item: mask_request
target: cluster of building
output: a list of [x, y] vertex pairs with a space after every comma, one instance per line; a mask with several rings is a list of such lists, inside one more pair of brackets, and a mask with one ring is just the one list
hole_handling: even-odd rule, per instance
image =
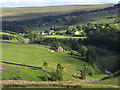
[[20, 36], [25, 36], [27, 34], [23, 33], [19, 33]]
[[51, 50], [51, 52], [66, 52], [66, 50], [60, 46], [59, 48], [55, 50]]
[[42, 31], [44, 32], [38, 32], [38, 35], [55, 35], [54, 30], [49, 30], [48, 32]]

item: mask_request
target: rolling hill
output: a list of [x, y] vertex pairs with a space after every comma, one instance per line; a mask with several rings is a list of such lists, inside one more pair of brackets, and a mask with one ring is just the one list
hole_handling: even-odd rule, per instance
[[[118, 7], [112, 4], [100, 4], [96, 5], [73, 5], [61, 6], [43, 7], [27, 7], [9, 8], [3, 8], [3, 14], [2, 18], [3, 22], [3, 26], [5, 27], [9, 25], [13, 26], [13, 25], [25, 27], [25, 29], [29, 30], [33, 30], [42, 31], [50, 29], [50, 27], [57, 27], [62, 28], [59, 30], [64, 30], [65, 25], [70, 25], [83, 24], [87, 24], [89, 22], [97, 21], [103, 19], [101, 20], [105, 21], [109, 20], [110, 22], [109, 18], [110, 18], [114, 19], [112, 21], [113, 23], [116, 18], [117, 18], [118, 14]], [[8, 22], [9, 21], [11, 22]], [[4, 31], [4, 28], [3, 29]]]
[[[17, 45], [13, 44], [3, 43], [2, 48], [3, 49], [2, 52], [2, 60], [8, 62], [20, 64], [31, 65], [31, 66], [42, 67], [43, 63], [46, 62], [48, 63], [48, 71], [51, 72], [56, 70], [57, 64], [59, 64], [59, 63], [63, 65], [65, 73], [64, 80], [73, 80], [72, 74], [73, 74], [79, 70], [80, 69], [81, 69], [84, 64], [84, 62], [80, 60], [76, 59], [72, 57], [68, 54], [67, 53], [63, 53], [47, 51], [47, 49], [40, 46], [32, 45]], [[35, 70], [28, 67], [27, 69], [27, 67], [23, 67], [12, 65], [4, 65], [9, 69], [7, 70], [3, 73], [3, 77], [4, 79], [7, 78], [7, 79], [11, 77], [11, 78], [15, 76], [14, 75], [18, 76], [17, 75], [21, 77], [26, 78], [26, 81], [27, 80], [41, 80], [39, 79], [35, 79], [39, 77], [36, 77], [43, 74], [41, 73], [45, 73], [39, 69]], [[25, 73], [23, 74], [22, 75], [22, 77], [21, 74], [18, 74], [18, 72]], [[31, 78], [27, 78], [27, 77], [35, 77], [33, 79]], [[38, 73], [35, 76], [34, 76], [34, 72], [35, 73]], [[33, 73], [33, 75], [31, 74], [28, 73], [32, 73]], [[28, 76], [26, 77], [27, 74]], [[28, 69], [28, 72], [27, 71]]]
[[2, 8], [2, 16], [4, 21], [4, 19], [7, 20], [18, 20], [33, 19], [38, 18], [44, 16], [54, 16], [58, 15], [67, 14], [74, 12], [81, 11], [88, 11], [97, 9], [101, 9], [113, 6], [115, 4], [100, 4], [96, 5], [72, 5], [60, 6], [56, 6], [40, 7], [25, 7], [9, 8]]
[[[112, 70], [117, 61], [117, 56], [118, 52], [113, 51], [112, 50], [110, 46], [110, 51], [108, 47], [108, 46], [112, 45], [105, 42], [109, 41], [112, 42], [116, 45], [116, 43], [112, 41], [117, 38], [116, 32], [115, 31], [116, 38], [112, 32], [112, 30], [109, 26], [111, 24], [116, 27], [117, 27], [118, 22], [115, 23], [115, 19], [116, 21], [118, 17], [118, 7], [117, 7], [113, 4], [100, 4], [96, 5], [74, 5], [60, 6], [38, 7], [27, 7], [7, 8], [3, 8], [3, 32], [0, 33], [4, 35], [5, 36], [15, 36], [22, 31], [24, 31], [21, 33], [30, 33], [30, 35], [26, 36], [22, 39], [26, 39], [30, 38], [31, 39], [31, 43], [29, 44], [19, 43], [10, 42], [2, 43], [2, 58], [3, 68], [2, 79], [5, 80], [17, 80], [40, 81], [48, 81], [44, 79], [47, 77], [49, 79], [50, 75], [54, 74], [56, 72], [57, 64], [61, 64], [64, 67], [63, 72], [63, 81], [68, 81], [67, 84], [70, 81], [76, 85], [76, 82], [78, 82], [82, 80], [82, 69], [84, 70], [85, 65], [86, 61], [85, 62], [85, 57], [87, 57], [87, 53], [84, 57], [78, 50], [81, 50], [80, 46], [85, 44], [86, 42], [85, 48], [94, 47], [95, 47], [91, 53], [94, 53], [97, 61], [97, 56], [101, 67], [104, 66], [103, 71], [101, 73], [93, 75], [86, 75], [85, 81], [86, 80], [96, 80], [96, 79], [100, 82], [92, 82], [86, 84], [90, 87], [89, 84], [94, 84], [100, 87], [101, 87], [101, 84], [111, 85], [115, 85], [116, 88], [118, 83], [117, 78], [101, 81], [98, 80], [101, 79], [107, 76], [109, 76], [104, 73], [105, 70]], [[59, 27], [57, 28], [63, 27], [57, 31], [56, 29], [56, 32], [65, 32], [69, 27], [69, 26], [73, 27], [71, 30], [78, 28], [73, 26], [82, 25], [87, 27], [87, 25], [83, 25], [89, 23], [87, 22], [91, 22], [93, 23], [96, 30], [97, 31], [98, 25], [97, 23], [101, 24], [101, 23], [106, 25], [103, 26], [107, 28], [106, 32], [99, 34], [101, 31], [97, 32], [84, 37], [75, 37], [72, 35], [65, 35], [65, 36], [57, 34], [55, 35], [48, 35], [42, 36], [38, 38], [33, 37], [33, 41], [38, 40], [38, 42], [33, 42], [31, 38], [32, 35], [36, 36], [38, 35], [39, 36], [37, 32], [48, 30], [52, 27]], [[69, 49], [65, 52], [53, 52], [52, 53], [51, 48], [56, 47], [51, 45], [53, 39], [57, 47], [57, 44], [61, 43], [59, 47], [63, 45], [62, 44], [62, 42], [66, 45], [71, 44]], [[78, 40], [80, 38], [86, 38], [85, 40], [89, 37], [88, 41]], [[43, 65], [45, 61], [46, 63], [47, 61], [48, 65], [46, 69]], [[89, 63], [87, 67], [91, 68], [91, 72], [95, 73], [93, 69], [93, 68], [89, 67], [91, 65]], [[7, 33], [7, 31], [18, 33], [14, 35], [13, 33]], [[59, 40], [57, 39], [63, 40], [61, 39], [66, 39], [66, 41], [64, 41], [59, 42]], [[102, 45], [101, 44], [103, 40], [105, 43], [106, 44]], [[34, 31], [28, 31], [30, 30], [36, 30], [34, 34]], [[106, 55], [100, 55], [102, 54], [100, 53], [104, 54], [105, 51]], [[87, 30], [87, 28], [83, 28], [81, 29]], [[91, 44], [87, 44], [89, 40]], [[115, 50], [117, 51], [117, 47], [115, 46]], [[94, 58], [90, 58], [91, 62]], [[111, 38], [106, 38], [110, 35]], [[94, 50], [94, 49], [97, 49], [95, 53]], [[75, 50], [74, 47], [78, 47]], [[72, 38], [73, 40], [69, 40], [69, 39]], [[97, 45], [99, 40], [99, 45]], [[108, 30], [108, 34], [106, 34], [107, 32]], [[69, 41], [70, 42], [67, 42], [68, 39]], [[103, 47], [98, 46], [100, 45], [102, 46]], [[109, 22], [108, 26], [107, 25]], [[17, 40], [19, 39], [14, 39]], [[45, 42], [47, 43], [42, 43]], [[71, 47], [74, 46], [73, 48]]]

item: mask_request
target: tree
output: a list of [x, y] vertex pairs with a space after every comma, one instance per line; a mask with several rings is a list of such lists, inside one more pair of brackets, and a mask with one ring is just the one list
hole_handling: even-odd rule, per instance
[[62, 44], [58, 41], [54, 41], [52, 45], [52, 46], [54, 49], [58, 49], [61, 45]]
[[72, 31], [78, 31], [78, 29], [77, 28], [73, 28]]
[[46, 62], [44, 62], [43, 65], [43, 67], [47, 70], [48, 63]]
[[57, 67], [56, 72], [52, 72], [51, 75], [51, 79], [52, 81], [56, 81], [59, 80], [59, 81], [63, 80], [63, 69], [64, 69], [61, 64], [57, 64]]
[[77, 28], [80, 32], [82, 30], [82, 26], [78, 25], [77, 24]]
[[71, 50], [70, 55], [74, 55], [74, 52], [72, 51]]
[[72, 35], [72, 30], [68, 30], [67, 29], [66, 34]]
[[109, 24], [106, 24], [105, 27], [109, 27]]
[[92, 48], [88, 48], [86, 55], [86, 59], [85, 60], [88, 64], [93, 66], [94, 63], [97, 63], [97, 55], [95, 49], [96, 48], [90, 47]]
[[71, 40], [71, 46], [72, 50], [76, 50], [76, 52], [79, 48], [79, 44], [78, 41], [74, 40]]
[[90, 31], [90, 34], [93, 34], [93, 31]]
[[82, 80], [86, 79], [86, 74], [84, 69], [82, 69], [81, 72], [81, 79], [84, 79]]
[[86, 32], [83, 31], [81, 34], [82, 34], [82, 36], [86, 37], [87, 33], [86, 35]]
[[110, 27], [106, 27], [102, 29], [102, 32], [107, 32], [111, 30], [111, 28]]
[[56, 69], [57, 75], [56, 80], [63, 80], [63, 69], [64, 69], [61, 64], [57, 64], [57, 71]]
[[26, 31], [24, 27], [23, 26], [13, 25], [14, 24], [10, 25], [4, 24], [2, 26], [2, 30], [5, 31], [7, 30], [19, 33], [25, 33]]
[[45, 30], [45, 33], [49, 33], [49, 30]]
[[94, 74], [99, 74], [100, 72], [99, 68], [100, 68], [97, 58], [97, 55], [94, 47], [92, 47], [88, 49], [86, 55], [85, 61], [90, 65], [91, 65], [93, 69], [94, 69], [96, 73]]
[[86, 56], [87, 48], [86, 47], [82, 45], [82, 46], [79, 47], [78, 51], [82, 56]]

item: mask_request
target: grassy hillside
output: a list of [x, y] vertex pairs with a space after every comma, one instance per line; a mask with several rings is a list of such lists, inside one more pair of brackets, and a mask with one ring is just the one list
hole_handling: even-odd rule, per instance
[[[56, 67], [59, 62], [64, 68], [64, 73], [63, 80], [65, 80], [70, 81], [75, 79], [72, 75], [76, 73], [84, 66], [84, 62], [78, 59], [73, 58], [73, 57], [65, 52], [65, 53], [56, 52], [52, 52], [48, 51], [49, 50], [43, 47], [45, 46], [29, 45], [20, 45], [7, 43], [3, 43], [2, 48], [2, 60], [8, 62], [17, 64], [21, 64], [33, 66], [38, 67], [42, 67], [43, 63], [46, 62], [48, 63], [48, 67], [47, 71], [51, 73], [52, 72], [56, 71]], [[38, 81], [42, 81], [42, 78], [45, 74], [46, 73], [42, 71], [47, 69], [43, 68], [44, 69], [38, 69], [31, 67], [27, 67], [16, 65], [9, 64], [5, 64], [3, 65], [7, 68], [3, 71], [3, 76], [2, 76], [4, 80], [12, 79], [17, 78], [19, 80], [29, 80]], [[87, 76], [89, 77], [86, 79], [100, 79], [106, 76], [107, 75], [102, 74], [100, 75], [96, 75], [92, 77]]]
[[[118, 9], [116, 8], [111, 8], [109, 9], [106, 7], [110, 7], [115, 6], [112, 4], [100, 4], [96, 5], [74, 5], [60, 6], [42, 7], [28, 7], [10, 8], [3, 8], [3, 21], [18, 21], [16, 22], [4, 22], [3, 25], [22, 25], [22, 27], [26, 27], [24, 28], [28, 30], [33, 30], [42, 31], [50, 29], [50, 27], [64, 27], [66, 25], [70, 25], [71, 22], [73, 22], [72, 25], [79, 24], [87, 24], [89, 22], [98, 21], [98, 20], [102, 23], [104, 22], [105, 23], [109, 21], [111, 22], [115, 22], [114, 21], [118, 15]], [[108, 17], [114, 17], [111, 19], [107, 19], [105, 18], [110, 18]], [[106, 8], [108, 9], [102, 10], [100, 9], [103, 9]], [[47, 25], [43, 25], [47, 23], [49, 24]], [[102, 18], [102, 21], [100, 21], [101, 20]], [[65, 29], [60, 29], [63, 30]], [[98, 23], [100, 22], [96, 22]], [[92, 11], [93, 10], [95, 11]], [[46, 16], [48, 17], [45, 17]], [[51, 17], [52, 16], [54, 17]], [[76, 21], [77, 20], [79, 21]], [[36, 26], [37, 25], [39, 26]]]
[[90, 11], [88, 10], [100, 9], [112, 6], [115, 4], [105, 4], [101, 5], [103, 4], [99, 4], [97, 5], [73, 5], [59, 6], [55, 6], [41, 7], [24, 7], [10, 8], [4, 8], [2, 9], [3, 13], [2, 11], [3, 14], [1, 15], [6, 16], [15, 16], [19, 15], [20, 16], [26, 14], [32, 14], [30, 13], [35, 14], [35, 13], [39, 15], [36, 15], [36, 17], [43, 16], [47, 14], [47, 16], [50, 15], [55, 15], [69, 13], [75, 11], [86, 10]]
[[0, 32], [0, 36], [2, 36], [2, 39], [5, 40], [13, 40], [15, 41], [22, 40], [23, 42], [24, 38], [17, 33], [13, 32]]
[[[13, 63], [29, 65], [38, 67], [42, 67], [43, 63], [43, 62], [47, 62], [48, 64], [48, 71], [55, 71], [56, 69], [56, 67], [58, 63], [62, 64], [65, 69], [64, 70], [64, 74], [65, 72], [64, 77], [65, 77], [64, 80], [73, 80], [72, 75], [73, 74], [77, 71], [83, 67], [84, 63], [84, 62], [79, 60], [72, 57], [66, 53], [53, 52], [47, 51], [48, 50], [44, 48], [39, 46], [31, 45], [19, 45], [13, 44], [3, 43], [2, 48], [2, 60], [7, 62], [11, 62]], [[37, 73], [40, 71], [38, 70], [30, 70], [30, 68], [16, 67], [15, 66], [13, 67], [9, 65], [7, 65], [8, 69], [9, 70], [3, 73], [3, 78], [5, 78], [5, 77], [9, 78], [13, 75], [19, 75], [15, 72], [17, 72], [17, 68], [19, 68], [20, 72], [26, 72], [24, 76], [23, 74], [23, 77], [27, 75], [30, 75], [29, 73], [31, 73], [29, 72], [28, 73], [25, 71], [32, 71], [30, 72], [33, 73]], [[43, 74], [41, 72], [41, 70], [39, 74]], [[30, 78], [25, 79], [28, 80], [30, 80]], [[34, 76], [34, 77], [38, 78], [35, 76]], [[32, 74], [31, 75], [32, 76]]]
[[[88, 85], [84, 87], [89, 87], [91, 86], [89, 85], [96, 87], [104, 87], [104, 85], [112, 85], [110, 86], [111, 88], [114, 84], [116, 88], [118, 84], [118, 78], [116, 78], [100, 81], [97, 79], [101, 79], [109, 75], [104, 74], [94, 74], [98, 70], [94, 71], [97, 67], [97, 63], [97, 59], [99, 63], [102, 70], [102, 71], [106, 70], [110, 70], [112, 73], [112, 70], [116, 64], [117, 60], [118, 59], [117, 54], [114, 50], [118, 49], [117, 48], [117, 31], [113, 31], [118, 29], [113, 28], [111, 29], [111, 25], [118, 28], [117, 22], [115, 25], [115, 20], [117, 19], [118, 11], [118, 6], [117, 8], [111, 7], [112, 8], [102, 9], [108, 7], [113, 6], [113, 4], [106, 4], [102, 5], [73, 5], [63, 6], [41, 7], [30, 7], [8, 8], [3, 8], [3, 19], [4, 32], [0, 32], [0, 34], [4, 34], [5, 40], [10, 40], [5, 38], [11, 36], [17, 37], [17, 35], [19, 36], [18, 32], [19, 28], [24, 33], [27, 29], [28, 31], [28, 37], [26, 38], [31, 38], [30, 36], [37, 36], [32, 38], [34, 40], [32, 40], [31, 44], [22, 44], [15, 42], [17, 43], [8, 42], [10, 43], [2, 43], [2, 54], [3, 68], [2, 79], [5, 80], [19, 80], [40, 81], [44, 81], [45, 76], [48, 77], [54, 73], [56, 72], [57, 64], [61, 64], [64, 67], [63, 72], [63, 82], [66, 81], [73, 81], [72, 84], [74, 83], [73, 87], [74, 86], [82, 80], [82, 75], [84, 74], [80, 70], [85, 68], [86, 67], [88, 71], [90, 71], [83, 80], [88, 81], [92, 80], [95, 81], [99, 81], [97, 82], [92, 82], [80, 84], [80, 88], [85, 86], [83, 85]], [[88, 22], [92, 22], [92, 23], [97, 25], [98, 26], [94, 26], [97, 32], [97, 29], [101, 30], [101, 31], [97, 33], [91, 32], [94, 34], [88, 34], [88, 36], [82, 37], [78, 37], [74, 35], [73, 36], [68, 34], [70, 36], [66, 36], [67, 32], [65, 35], [66, 30], [70, 28], [71, 26], [71, 30], [75, 30], [74, 29], [78, 30], [76, 26], [79, 25], [87, 24]], [[55, 32], [62, 33], [64, 34], [52, 35], [46, 35], [42, 37], [39, 38], [34, 32], [29, 32], [29, 30], [43, 31], [48, 30], [49, 30], [51, 26], [56, 28]], [[70, 51], [64, 52], [52, 52], [50, 48], [56, 48], [57, 46], [58, 45], [59, 48], [61, 46], [65, 49]], [[89, 67], [90, 63], [86, 66], [84, 61], [88, 59], [83, 59], [88, 56], [89, 56], [88, 60], [93, 63], [96, 64], [96, 68], [94, 65], [94, 69], [91, 67]], [[107, 28], [100, 29], [101, 26], [96, 24], [96, 23], [100, 23], [105, 24], [109, 22], [110, 26], [102, 25]], [[14, 34], [5, 32], [6, 30], [10, 31], [14, 31], [18, 34]], [[47, 68], [43, 67], [43, 62], [47, 62], [48, 64]], [[87, 26], [84, 28], [81, 29], [88, 30], [92, 29]], [[91, 49], [91, 52], [88, 53], [89, 47], [93, 47], [91, 46], [96, 47]], [[85, 45], [83, 52], [82, 50], [82, 45]], [[70, 38], [75, 39], [69, 41]], [[63, 84], [59, 83], [58, 86], [62, 85]], [[86, 55], [82, 54], [86, 50], [85, 54]], [[21, 26], [19, 27], [13, 28], [16, 26]], [[23, 31], [20, 27], [24, 28]], [[81, 31], [80, 30], [80, 35], [82, 35]], [[8, 23], [7, 21], [5, 22], [4, 20], [8, 20]], [[48, 78], [46, 79], [53, 80], [49, 78]], [[79, 12], [81, 11], [86, 11], [84, 12]], [[42, 17], [44, 16], [49, 16], [47, 17]], [[75, 22], [71, 24], [70, 22]], [[82, 40], [77, 40], [81, 38]], [[60, 29], [56, 29], [57, 27]], [[61, 45], [59, 45], [59, 43], [61, 43]], [[91, 55], [91, 53], [93, 54], [95, 55]], [[72, 83], [66, 82], [70, 84]], [[101, 10], [96, 10], [99, 9]], [[93, 10], [95, 11], [90, 11]], [[73, 12], [75, 13], [70, 13]], [[108, 32], [106, 31], [109, 30]], [[88, 39], [83, 39], [86, 38]], [[14, 39], [9, 39], [12, 40]], [[39, 45], [42, 44], [44, 45]], [[56, 45], [51, 45], [54, 44]], [[70, 50], [72, 49], [73, 51]], [[91, 68], [90, 70], [88, 69]], [[89, 75], [92, 74], [94, 75]]]
[[43, 70], [33, 68], [25, 67], [18, 66], [6, 64], [4, 64], [2, 65], [6, 67], [6, 70], [3, 71], [2, 78], [4, 80], [27, 80], [38, 81], [42, 81], [42, 77], [46, 76], [45, 75], [45, 72], [41, 71]]

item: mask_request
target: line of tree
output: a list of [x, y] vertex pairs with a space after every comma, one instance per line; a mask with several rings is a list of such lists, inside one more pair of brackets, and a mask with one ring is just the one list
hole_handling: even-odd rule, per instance
[[67, 30], [66, 29], [66, 34], [71, 35], [73, 35], [73, 32], [77, 31], [81, 31], [81, 36], [84, 36], [85, 37], [91, 34], [99, 32], [103, 32], [103, 33], [115, 30], [118, 30], [117, 26], [114, 24], [96, 24], [88, 23], [87, 25], [83, 24], [84, 25], [69, 26]]
[[7, 31], [8, 32], [1, 35], [0, 34], [0, 38], [1, 36], [3, 40], [13, 40], [24, 41], [24, 37], [19, 35], [18, 33]]
[[[50, 75], [50, 77], [48, 77], [49, 75], [48, 76], [46, 72], [46, 74], [43, 78], [44, 81], [49, 81], [47, 80], [54, 81], [62, 81], [63, 79], [63, 69], [64, 69], [62, 65], [61, 64], [57, 64], [57, 67], [55, 72], [51, 72]], [[48, 63], [46, 62], [44, 62], [42, 67], [45, 68], [46, 71], [49, 71], [47, 70], [48, 66]]]

